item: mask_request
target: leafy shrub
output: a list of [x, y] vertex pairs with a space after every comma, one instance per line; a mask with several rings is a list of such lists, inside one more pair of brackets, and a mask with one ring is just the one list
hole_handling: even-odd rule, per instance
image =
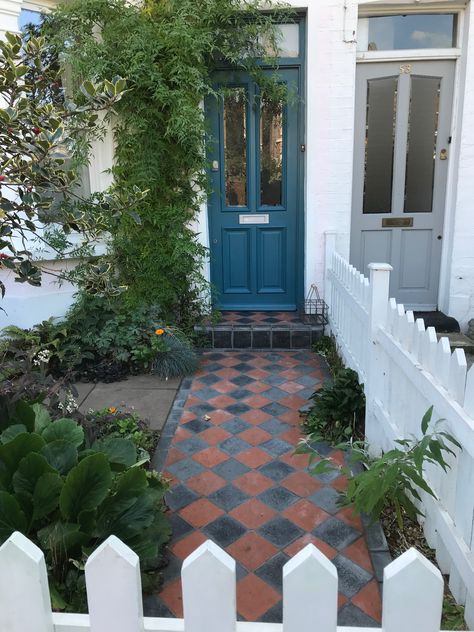
[[325, 358], [332, 375], [335, 376], [344, 366], [342, 361], [338, 353], [335, 338], [332, 336], [323, 336], [315, 342], [312, 347], [313, 351]]
[[359, 383], [357, 373], [350, 369], [341, 369], [336, 375], [333, 381], [311, 395], [314, 404], [305, 417], [303, 424], [304, 432], [313, 435], [314, 440], [322, 440], [334, 443], [339, 443], [353, 436], [360, 435], [364, 416], [365, 404], [365, 398], [363, 388]]
[[80, 425], [74, 420], [65, 418], [52, 421], [46, 408], [38, 404], [31, 406], [19, 401], [14, 410], [0, 420], [0, 542], [5, 541], [16, 529], [34, 541], [44, 550], [51, 577], [53, 602], [58, 609], [77, 609], [83, 607], [84, 597], [83, 566], [89, 553], [112, 533], [120, 538], [140, 556], [143, 568], [155, 568], [163, 546], [171, 533], [164, 511], [163, 495], [167, 487], [157, 473], [143, 469], [137, 461], [136, 445], [129, 439], [107, 437], [89, 443]]

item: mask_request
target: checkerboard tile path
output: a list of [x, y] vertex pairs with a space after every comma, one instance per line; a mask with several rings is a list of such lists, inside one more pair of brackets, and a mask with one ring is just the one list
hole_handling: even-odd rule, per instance
[[274, 325], [286, 325], [300, 322], [300, 317], [298, 312], [262, 312], [252, 311], [248, 312], [236, 311], [224, 311], [222, 314], [222, 324], [245, 325], [271, 324]]
[[[308, 473], [308, 456], [293, 454], [300, 435], [298, 410], [321, 384], [326, 376], [316, 356], [309, 351], [247, 352], [228, 351], [203, 353], [200, 370], [195, 374], [184, 410], [165, 461], [165, 472], [174, 482], [167, 496], [174, 535], [169, 548], [169, 564], [165, 569], [162, 591], [144, 604], [149, 615], [182, 617], [180, 573], [182, 561], [208, 537], [225, 549], [237, 562], [237, 604], [239, 620], [282, 622], [282, 566], [308, 543], [313, 543], [333, 561], [339, 572], [339, 625], [376, 626], [380, 620], [380, 597], [360, 519], [348, 509], [340, 509], [336, 502], [339, 491], [344, 489], [346, 482], [343, 475], [333, 472], [314, 477]], [[324, 446], [329, 455], [338, 463], [343, 463], [344, 454]]]

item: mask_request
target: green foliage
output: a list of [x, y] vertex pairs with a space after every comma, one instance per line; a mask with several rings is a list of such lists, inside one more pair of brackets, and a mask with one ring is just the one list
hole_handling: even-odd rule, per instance
[[277, 12], [278, 5], [262, 0], [149, 0], [142, 3], [131, 3], [124, 0], [75, 0], [62, 4], [47, 21], [45, 32], [69, 68], [76, 86], [89, 77], [105, 78], [117, 75], [127, 77], [127, 91], [116, 106], [119, 116], [115, 127], [116, 161], [113, 171], [117, 183], [126, 187], [132, 184], [149, 191], [139, 210], [140, 226], [126, 216], [113, 231], [114, 262], [122, 284], [127, 287], [126, 300], [133, 305], [149, 302], [160, 305], [165, 319], [186, 327], [195, 322], [208, 289], [201, 272], [207, 252], [200, 244], [192, 223], [197, 217], [207, 188], [205, 143], [207, 131], [204, 113], [200, 105], [207, 98], [219, 98], [213, 85], [213, 69], [228, 65], [248, 71], [259, 80], [269, 96], [284, 89], [275, 79], [265, 80], [256, 59], [263, 58], [274, 68], [275, 62], [267, 57], [265, 43], [276, 52], [275, 20], [288, 20], [288, 12]]
[[461, 447], [455, 438], [447, 432], [438, 429], [439, 422], [434, 427], [432, 432], [428, 432], [433, 410], [432, 406], [424, 416], [421, 425], [421, 440], [415, 437], [395, 441], [400, 446], [385, 453], [378, 459], [371, 461], [364, 445], [353, 445], [353, 459], [364, 463], [366, 467], [363, 472], [350, 478], [345, 495], [345, 504], [353, 505], [356, 511], [370, 515], [373, 521], [378, 520], [383, 510], [388, 506], [395, 511], [400, 529], [403, 529], [403, 511], [412, 519], [424, 514], [415, 503], [421, 500], [419, 489], [436, 498], [436, 495], [424, 478], [423, 471], [425, 464], [432, 464], [440, 467], [446, 472], [449, 466], [445, 458], [448, 454], [455, 455], [452, 446]]
[[[86, 81], [79, 86], [79, 100], [67, 99], [61, 86], [62, 72], [55, 57], [48, 54], [45, 39], [32, 34], [24, 40], [20, 34], [6, 33], [4, 41], [0, 41], [0, 193], [0, 267], [13, 271], [17, 282], [40, 286], [42, 271], [29, 248], [33, 238], [43, 246], [55, 247], [39, 229], [40, 222], [49, 223], [54, 222], [66, 236], [76, 230], [82, 233], [85, 241], [92, 241], [101, 233], [112, 226], [127, 209], [133, 214], [133, 208], [144, 196], [133, 184], [129, 187], [113, 187], [107, 192], [81, 201], [76, 194], [80, 178], [80, 166], [86, 159], [91, 139], [100, 137], [99, 112], [109, 113], [124, 94], [126, 82], [117, 76], [111, 82], [105, 76], [98, 82]], [[0, 281], [0, 294], [4, 296], [6, 287]]]
[[114, 534], [125, 542], [140, 556], [144, 568], [156, 563], [170, 534], [170, 529], [164, 514], [163, 496], [167, 487], [155, 472], [144, 470], [137, 461], [137, 448], [130, 439], [110, 437], [88, 442], [84, 429], [75, 421], [66, 417], [52, 422], [46, 409], [39, 405], [32, 407], [20, 402], [12, 414], [1, 418], [0, 455], [0, 543], [9, 537], [13, 531], [19, 530], [35, 542], [44, 550], [51, 577], [54, 605], [63, 609], [76, 609], [84, 606], [85, 598], [83, 587], [83, 567], [89, 553], [110, 535]]
[[350, 369], [341, 369], [337, 373], [333, 381], [314, 393], [312, 397], [314, 404], [303, 420], [303, 428], [306, 433], [311, 435], [314, 440], [321, 440], [336, 444], [355, 436], [360, 435], [365, 411], [365, 399], [363, 388], [359, 383], [357, 373]]
[[312, 347], [314, 352], [324, 357], [325, 358], [332, 375], [335, 376], [344, 366], [342, 361], [338, 353], [335, 338], [332, 336], [323, 336], [315, 342]]
[[465, 620], [465, 610], [464, 606], [457, 604], [451, 594], [444, 594], [441, 628], [443, 630], [453, 630], [457, 631], [462, 630], [468, 630]]

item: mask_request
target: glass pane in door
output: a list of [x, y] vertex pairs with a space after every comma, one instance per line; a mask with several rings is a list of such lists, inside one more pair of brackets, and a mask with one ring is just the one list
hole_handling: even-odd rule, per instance
[[261, 100], [260, 121], [260, 173], [261, 205], [277, 206], [282, 204], [282, 177], [283, 155], [283, 104], [281, 100], [270, 101], [263, 96]]
[[224, 98], [224, 149], [226, 207], [247, 207], [247, 97], [245, 87], [230, 88]]
[[405, 195], [404, 213], [432, 212], [433, 191], [439, 111], [439, 101], [441, 82], [441, 78], [422, 76], [411, 76], [411, 87], [406, 164]]
[[370, 79], [367, 83], [367, 100], [364, 183], [363, 213], [391, 213], [393, 163], [396, 116], [396, 109], [398, 77], [386, 77], [384, 78]]

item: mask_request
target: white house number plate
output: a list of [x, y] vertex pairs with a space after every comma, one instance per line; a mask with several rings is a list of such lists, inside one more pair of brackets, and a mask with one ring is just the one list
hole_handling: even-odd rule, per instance
[[269, 224], [269, 214], [239, 214], [239, 224]]

